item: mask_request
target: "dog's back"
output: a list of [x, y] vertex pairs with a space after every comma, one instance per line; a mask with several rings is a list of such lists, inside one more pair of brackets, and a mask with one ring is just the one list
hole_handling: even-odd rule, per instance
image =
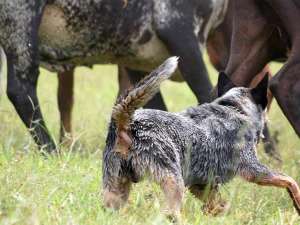
[[115, 135], [108, 135], [108, 141], [104, 156], [112, 156], [114, 167], [108, 163], [104, 164], [104, 169], [113, 170], [115, 175], [122, 173], [137, 180], [148, 171], [158, 182], [168, 173], [176, 174], [176, 176], [184, 176], [187, 187], [194, 184], [206, 184], [217, 178], [219, 183], [225, 183], [236, 174], [243, 154], [247, 157], [255, 157], [255, 147], [263, 127], [262, 112], [251, 97], [250, 89], [244, 88], [235, 88], [213, 102], [190, 108], [181, 113], [171, 113], [158, 110], [136, 110], [155, 94], [160, 83], [169, 76], [174, 69], [176, 58], [172, 58], [138, 84], [136, 88], [132, 90], [119, 100], [113, 111], [110, 133]]
[[[224, 104], [224, 100], [229, 98], [233, 101], [244, 101], [249, 97], [237, 97], [238, 93], [233, 91], [231, 96], [230, 94], [211, 103], [189, 108], [181, 113], [171, 113], [158, 110], [145, 109], [137, 110], [132, 116], [129, 130], [132, 142], [127, 159], [124, 161], [132, 173], [130, 177], [140, 178], [148, 171], [156, 180], [160, 181], [167, 171], [184, 177], [186, 186], [190, 186], [196, 184], [206, 184], [217, 178], [220, 183], [228, 182], [236, 173], [238, 169], [240, 161], [244, 154], [248, 157], [255, 156], [255, 147], [258, 141], [259, 135], [263, 127], [263, 122], [261, 119], [262, 113], [252, 101], [246, 102], [251, 111], [235, 108]], [[241, 102], [235, 102], [236, 105]]]
[[241, 112], [237, 109], [219, 104], [220, 100], [220, 99], [212, 103], [187, 109], [183, 114], [186, 117], [192, 118], [194, 122], [194, 129], [195, 131], [192, 137], [189, 138], [190, 146], [186, 148], [185, 157], [185, 167], [184, 176], [186, 185], [191, 186], [197, 184], [201, 185], [210, 183], [211, 182], [223, 183], [227, 182], [237, 173], [240, 161], [240, 160], [245, 152], [249, 157], [252, 151], [255, 155], [255, 149], [258, 139], [258, 134], [260, 134], [262, 127], [261, 123], [257, 125], [260, 119], [251, 115], [243, 114], [246, 112]]

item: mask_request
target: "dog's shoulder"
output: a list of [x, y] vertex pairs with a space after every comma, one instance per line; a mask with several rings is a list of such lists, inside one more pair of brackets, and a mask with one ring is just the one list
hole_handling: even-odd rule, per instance
[[214, 103], [207, 103], [193, 107], [190, 107], [181, 113], [184, 116], [192, 119], [196, 121], [197, 122], [203, 122], [203, 120], [210, 120], [216, 118], [223, 119], [221, 118], [227, 119], [232, 117], [234, 118], [235, 116], [239, 117], [236, 112], [227, 107], [223, 107], [223, 106], [213, 102]]
[[223, 106], [214, 102], [200, 105], [195, 107], [191, 107], [184, 111], [182, 115], [189, 118], [193, 120], [194, 124], [204, 130], [207, 135], [215, 138], [216, 136], [231, 135], [238, 132], [243, 127], [250, 128], [251, 122], [247, 115], [242, 114], [237, 110], [230, 107]]

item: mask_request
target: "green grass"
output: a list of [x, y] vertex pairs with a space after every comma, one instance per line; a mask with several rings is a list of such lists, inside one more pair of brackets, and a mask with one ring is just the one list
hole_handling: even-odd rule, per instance
[[[120, 224], [124, 225], [141, 224], [170, 224], [162, 212], [164, 205], [163, 196], [158, 186], [147, 180], [135, 185], [131, 193], [129, 203], [117, 213], [103, 208], [101, 197], [101, 176], [102, 154], [107, 124], [113, 103], [117, 93], [117, 69], [113, 66], [97, 66], [92, 69], [79, 68], [76, 73], [75, 104], [73, 122], [76, 141], [75, 147], [70, 152], [67, 148], [62, 156], [45, 159], [37, 152], [34, 144], [6, 96], [2, 94], [0, 105], [0, 224]], [[215, 218], [203, 215], [201, 211], [202, 203], [195, 199], [187, 192], [185, 197], [182, 214], [184, 224], [257, 224], [261, 225], [278, 224], [300, 224], [300, 222], [287, 193], [283, 190], [270, 187], [260, 187], [245, 182], [237, 178], [221, 190], [223, 196], [231, 202], [231, 209], [226, 215]], [[299, 167], [300, 161], [300, 145], [299, 140], [278, 107], [275, 101], [269, 114], [271, 131], [280, 131], [279, 146], [284, 162], [282, 167], [278, 169], [300, 181]], [[58, 141], [58, 132], [59, 128], [56, 95], [57, 82], [56, 75], [42, 70], [38, 88], [38, 93], [45, 119], [53, 137]], [[185, 84], [169, 82], [163, 84], [163, 94], [171, 111], [178, 111], [196, 103], [195, 98]], [[276, 164], [269, 160], [260, 147], [258, 153], [261, 160], [271, 167], [276, 168]], [[215, 71], [209, 66], [210, 74], [215, 82], [217, 75]], [[273, 71], [277, 70], [281, 65], [272, 65]]]

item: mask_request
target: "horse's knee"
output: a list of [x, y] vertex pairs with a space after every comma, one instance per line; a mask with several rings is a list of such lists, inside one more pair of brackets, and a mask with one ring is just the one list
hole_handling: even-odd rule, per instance
[[20, 95], [20, 91], [13, 85], [12, 86], [11, 84], [7, 86], [7, 88], [6, 93], [8, 98], [12, 103], [16, 102], [19, 95]]
[[[37, 96], [36, 95], [35, 89], [32, 85], [28, 85], [24, 84], [18, 85], [17, 84], [13, 82], [9, 82], [7, 86], [7, 90], [6, 93], [8, 97], [8, 98], [14, 105], [19, 104], [20, 104], [23, 106], [29, 101], [27, 100], [31, 101], [31, 104], [34, 104], [36, 100]], [[22, 81], [15, 81], [20, 83]]]

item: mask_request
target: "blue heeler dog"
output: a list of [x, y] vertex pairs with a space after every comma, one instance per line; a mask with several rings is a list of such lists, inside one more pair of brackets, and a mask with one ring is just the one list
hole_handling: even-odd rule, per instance
[[264, 111], [267, 104], [267, 97], [268, 75], [253, 89], [235, 86], [224, 73], [220, 74], [218, 82], [218, 98], [212, 102], [189, 108], [182, 112], [176, 113], [147, 109], [139, 109], [158, 91], [160, 83], [171, 76], [177, 66], [177, 57], [171, 57], [126, 94], [119, 98], [113, 109], [103, 160], [103, 173], [104, 203], [106, 207], [120, 208], [127, 200], [132, 182], [137, 182], [148, 172], [160, 185], [165, 195], [168, 207], [172, 215], [179, 215], [185, 186], [198, 198], [205, 202], [204, 208], [207, 213], [217, 214], [224, 211], [228, 206], [220, 197], [218, 191], [219, 185], [224, 184], [231, 180], [234, 176], [238, 175], [248, 181], [262, 185], [286, 188], [290, 194], [298, 213], [300, 208], [300, 190], [296, 182], [288, 176], [272, 171], [258, 161], [256, 154], [256, 148], [262, 132], [265, 118]]

